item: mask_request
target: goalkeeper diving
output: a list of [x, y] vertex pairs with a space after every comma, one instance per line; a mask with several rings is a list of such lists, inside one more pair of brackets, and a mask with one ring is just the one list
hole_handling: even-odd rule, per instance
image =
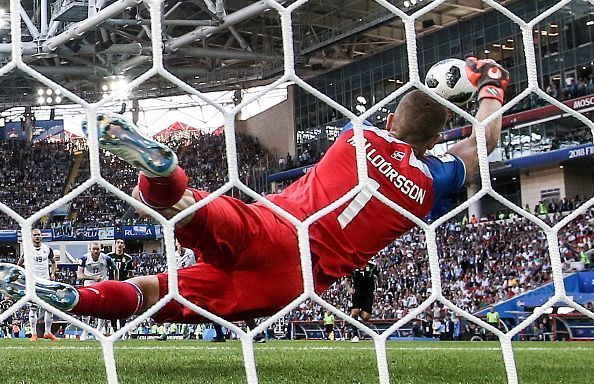
[[[304, 289], [296, 228], [286, 219], [260, 202], [248, 204], [228, 196], [220, 196], [176, 224], [175, 235], [182, 246], [196, 250], [202, 256], [201, 263], [178, 270], [179, 293], [194, 304], [230, 321], [273, 315], [301, 294]], [[385, 130], [364, 124], [365, 148], [370, 186], [420, 219], [441, 214], [448, 194], [464, 187], [465, 180], [475, 175], [478, 169], [476, 132], [452, 146], [446, 155], [438, 157], [426, 154], [438, 142], [448, 114], [446, 108], [420, 91], [412, 91], [404, 96], [393, 113], [388, 115]], [[364, 266], [371, 257], [416, 225], [371, 195], [366, 188], [351, 200], [319, 219], [309, 227], [309, 234], [315, 291], [321, 293], [337, 280]], [[98, 114], [96, 124], [88, 124], [88, 129], [97, 129], [100, 146], [139, 169], [139, 181], [131, 195], [169, 218], [207, 197], [210, 193], [188, 187], [188, 178], [171, 149], [140, 134], [138, 128], [117, 114]], [[54, 281], [36, 280], [36, 292], [41, 299], [62, 310], [73, 314], [107, 319], [124, 318], [144, 312], [168, 293], [168, 273], [135, 277], [125, 281], [104, 281], [89, 287], [75, 287]], [[353, 128], [349, 123], [319, 163], [280, 194], [270, 194], [264, 197], [300, 220], [304, 220], [337, 200], [358, 185], [358, 181]], [[477, 120], [482, 121], [499, 110], [504, 102], [504, 93], [509, 81], [509, 73], [494, 61], [467, 58], [466, 73], [478, 92]], [[25, 272], [20, 266], [3, 263], [0, 267], [0, 293], [15, 299], [25, 296]], [[173, 300], [152, 316], [158, 322], [192, 323], [210, 321]], [[486, 125], [486, 142], [489, 154], [496, 147], [501, 131], [501, 116]]]

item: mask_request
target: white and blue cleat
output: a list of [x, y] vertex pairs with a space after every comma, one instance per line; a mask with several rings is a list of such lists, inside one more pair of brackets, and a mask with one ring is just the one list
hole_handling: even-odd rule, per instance
[[[97, 113], [97, 122], [98, 138], [100, 147], [112, 153], [121, 159], [141, 170], [149, 177], [164, 177], [170, 175], [178, 164], [178, 160], [175, 152], [168, 147], [151, 138], [144, 136], [134, 124], [126, 120], [120, 115], [113, 113]], [[83, 132], [88, 135], [88, 125], [86, 119], [82, 124]]]
[[[79, 298], [79, 293], [75, 288], [68, 284], [37, 278], [35, 278], [35, 290], [38, 296], [45, 302], [63, 311], [69, 311], [77, 305]], [[26, 295], [25, 282], [25, 270], [17, 265], [6, 263], [0, 263], [0, 293], [5, 296], [14, 300], [18, 300]]]

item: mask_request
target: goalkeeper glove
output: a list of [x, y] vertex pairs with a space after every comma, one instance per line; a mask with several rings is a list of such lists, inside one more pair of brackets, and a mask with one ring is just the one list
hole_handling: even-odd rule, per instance
[[504, 102], [505, 89], [507, 88], [510, 79], [508, 71], [491, 59], [485, 59], [479, 60], [473, 56], [466, 59], [466, 73], [469, 80], [478, 90], [478, 100], [485, 98], [490, 98], [498, 100], [503, 104]]

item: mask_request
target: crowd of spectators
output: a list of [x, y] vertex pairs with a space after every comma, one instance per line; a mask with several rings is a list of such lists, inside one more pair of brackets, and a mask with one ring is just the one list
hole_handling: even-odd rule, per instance
[[134, 266], [133, 270], [135, 276], [139, 276], [155, 274], [165, 272], [167, 269], [167, 262], [165, 257], [162, 253], [158, 253], [155, 249], [152, 253], [144, 252], [134, 256]]
[[[586, 200], [581, 199], [579, 195], [577, 195], [573, 198], [569, 198], [565, 197], [557, 202], [553, 200], [546, 203], [542, 201], [535, 205], [532, 211], [535, 215], [541, 215], [554, 214], [572, 211], [586, 201]], [[529, 212], [531, 211], [528, 203], [524, 209]], [[554, 218], [558, 217], [558, 214], [553, 216], [548, 216], [546, 217]]]
[[[31, 144], [20, 141], [11, 140], [0, 142], [0, 161], [3, 165], [3, 169], [0, 173], [0, 201], [21, 215], [27, 217], [61, 197], [71, 167], [72, 157], [72, 149], [68, 143], [43, 141]], [[0, 215], [0, 228], [11, 228], [16, 226], [16, 222], [5, 215]]]
[[[450, 221], [438, 229], [437, 240], [443, 295], [463, 310], [473, 313], [532, 289], [537, 288], [551, 281], [552, 275], [546, 236], [538, 226], [524, 218], [513, 216], [507, 219], [465, 224], [460, 221]], [[377, 288], [372, 317], [378, 319], [400, 319], [429, 297], [432, 291], [431, 278], [424, 231], [414, 228], [381, 252], [376, 258], [382, 274], [383, 285]], [[560, 252], [564, 266], [572, 262], [584, 262], [586, 268], [590, 267], [589, 255], [585, 258], [586, 251], [594, 249], [594, 216], [591, 210], [565, 226], [559, 233]], [[345, 278], [335, 284], [322, 296], [347, 314], [350, 309], [350, 298]], [[322, 320], [324, 310], [316, 303], [307, 300], [291, 313], [290, 320]], [[552, 213], [541, 217], [550, 223], [558, 220]], [[419, 317], [429, 319], [433, 316], [431, 308]]]
[[[464, 311], [474, 312], [542, 285], [551, 280], [551, 268], [546, 237], [540, 228], [528, 220], [518, 217], [497, 216], [486, 222], [468, 220], [450, 221], [438, 229], [437, 239], [443, 294]], [[68, 144], [43, 142], [30, 145], [20, 142], [0, 142], [0, 158], [6, 166], [0, 177], [0, 199], [22, 215], [27, 216], [62, 196], [74, 157], [74, 148]], [[373, 313], [374, 319], [401, 318], [431, 295], [432, 287], [424, 231], [414, 229], [397, 240], [379, 254], [376, 260], [383, 275], [383, 285], [378, 287]], [[167, 138], [166, 143], [175, 149], [191, 181], [191, 186], [210, 191], [217, 189], [227, 181], [227, 165], [224, 136], [206, 135], [202, 136]], [[128, 204], [97, 186], [93, 187], [72, 201], [71, 210], [77, 213], [69, 218], [73, 225], [108, 225], [140, 222], [140, 218], [130, 209]], [[559, 234], [560, 251], [564, 264], [581, 260], [587, 268], [591, 265], [587, 251], [594, 249], [593, 216], [591, 210], [566, 225]], [[111, 184], [128, 193], [136, 183], [137, 171], [108, 152], [100, 152], [102, 174]], [[254, 171], [268, 155], [253, 137], [239, 134], [237, 138], [238, 156], [240, 178], [245, 181], [254, 176]], [[547, 204], [541, 202], [532, 209], [526, 209], [542, 216], [545, 221], [556, 222], [563, 214], [578, 207], [582, 200], [578, 197]], [[153, 274], [167, 270], [165, 257], [156, 252], [135, 255], [135, 270], [137, 275]], [[344, 279], [334, 285], [323, 295], [327, 300], [348, 313], [350, 304], [350, 296]], [[309, 301], [302, 304], [289, 315], [289, 320], [321, 320], [323, 309], [317, 304]], [[78, 185], [89, 177], [88, 154], [82, 162], [74, 186]], [[75, 283], [75, 274], [69, 270], [63, 270], [59, 280]], [[14, 223], [3, 216], [0, 222], [3, 228], [13, 227]], [[421, 316], [430, 319], [435, 311], [431, 309]]]
[[[136, 215], [132, 211], [126, 216], [129, 204], [107, 191], [102, 187], [95, 184], [73, 200], [71, 206], [69, 217], [73, 226], [102, 226], [126, 224], [134, 222], [141, 224], [144, 220]], [[132, 167], [115, 156], [100, 149], [100, 167], [102, 176], [117, 188], [128, 194], [131, 191], [137, 179], [137, 171]], [[84, 159], [79, 169], [74, 185], [79, 185], [90, 177], [90, 172], [88, 151], [86, 151]]]
[[561, 89], [552, 81], [545, 90], [547, 94], [557, 99], [565, 100], [585, 96], [594, 93], [594, 79], [591, 73], [587, 78], [583, 77], [576, 79], [572, 77], [567, 77], [565, 80], [565, 86]]
[[278, 165], [275, 169], [275, 171], [282, 171], [292, 169], [297, 167], [301, 167], [316, 164], [323, 157], [325, 153], [324, 151], [320, 152], [312, 150], [309, 145], [306, 145], [300, 149], [297, 157], [295, 158], [289, 153], [285, 156], [279, 157], [277, 161]]
[[[225, 150], [225, 139], [223, 135], [192, 135], [161, 138], [161, 141], [175, 150], [179, 158], [180, 165], [185, 169], [190, 181], [190, 186], [211, 192], [222, 186], [228, 180], [227, 163], [227, 158]], [[71, 213], [68, 219], [75, 226], [127, 225], [150, 222], [150, 218], [140, 217], [129, 204], [110, 193], [100, 186], [94, 185], [72, 201], [71, 208]], [[256, 175], [264, 170], [260, 167], [262, 160], [270, 156], [258, 143], [257, 139], [245, 134], [237, 134], [236, 138], [240, 180], [248, 185], [252, 185]], [[127, 193], [131, 192], [137, 181], [137, 170], [133, 167], [103, 149], [100, 153], [100, 164], [102, 176], [117, 188]], [[90, 177], [89, 157], [86, 153], [73, 186], [80, 185]], [[243, 197], [236, 193], [237, 197]]]
[[[225, 148], [225, 140], [223, 135], [205, 135], [191, 141], [186, 141], [184, 148], [179, 150], [180, 155], [180, 165], [185, 169], [190, 181], [190, 186], [211, 192], [222, 186], [228, 179], [227, 154]], [[265, 170], [268, 159], [272, 157], [259, 143], [257, 139], [249, 135], [237, 133], [236, 140], [239, 177], [247, 186], [253, 186], [255, 177]]]
[[[0, 143], [0, 160], [4, 165], [4, 170], [0, 175], [0, 201], [23, 216], [27, 217], [63, 196], [67, 192], [86, 181], [90, 176], [89, 157], [86, 143], [82, 141], [68, 142], [51, 142], [45, 141], [33, 143], [11, 140]], [[227, 169], [227, 160], [224, 135], [184, 135], [182, 136], [161, 138], [177, 152], [180, 160], [180, 165], [185, 168], [190, 178], [190, 186], [213, 192], [228, 180]], [[98, 185], [93, 185], [72, 201], [67, 208], [65, 216], [54, 216], [39, 223], [39, 227], [50, 227], [68, 222], [75, 226], [95, 226], [143, 223], [149, 220], [141, 217], [132, 210], [128, 204]], [[253, 188], [259, 176], [273, 158], [253, 137], [243, 134], [237, 134], [236, 138], [240, 180]], [[137, 182], [137, 170], [106, 151], [100, 151], [100, 162], [102, 176], [120, 190], [129, 193]], [[6, 215], [0, 214], [0, 228], [16, 228], [16, 222]], [[76, 157], [82, 155], [77, 167], [73, 167]], [[234, 190], [235, 197], [246, 198]]]
[[[552, 275], [546, 236], [538, 226], [526, 219], [514, 215], [497, 220], [465, 224], [464, 220], [451, 220], [437, 230], [437, 240], [442, 289], [445, 296], [461, 309], [473, 313], [522, 293], [539, 287], [551, 281]], [[379, 253], [375, 259], [381, 272], [383, 284], [377, 288], [372, 315], [373, 319], [400, 319], [427, 299], [432, 294], [432, 287], [425, 234], [422, 230], [413, 229]], [[594, 209], [572, 221], [559, 232], [559, 241], [561, 260], [564, 265], [578, 261], [585, 262], [583, 256], [585, 251], [594, 249]], [[167, 265], [164, 255], [155, 250], [134, 255], [134, 275], [147, 275], [166, 271]], [[346, 313], [350, 311], [351, 297], [348, 288], [347, 277], [337, 282], [321, 296]], [[322, 320], [324, 308], [308, 299], [288, 315], [286, 320]], [[428, 325], [436, 316], [456, 322], [456, 317], [437, 302], [417, 317]], [[76, 275], [73, 269], [61, 269], [56, 279], [76, 285]], [[561, 213], [540, 215], [549, 224], [558, 220]], [[16, 318], [25, 317], [24, 310], [17, 313]]]

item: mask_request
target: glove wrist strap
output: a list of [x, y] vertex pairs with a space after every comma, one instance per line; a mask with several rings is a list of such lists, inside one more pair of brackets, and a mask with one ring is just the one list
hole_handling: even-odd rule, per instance
[[495, 99], [501, 102], [502, 106], [504, 104], [504, 100], [505, 94], [503, 89], [499, 87], [491, 85], [487, 85], [480, 88], [478, 95], [478, 99], [479, 101], [485, 98], [488, 98]]

